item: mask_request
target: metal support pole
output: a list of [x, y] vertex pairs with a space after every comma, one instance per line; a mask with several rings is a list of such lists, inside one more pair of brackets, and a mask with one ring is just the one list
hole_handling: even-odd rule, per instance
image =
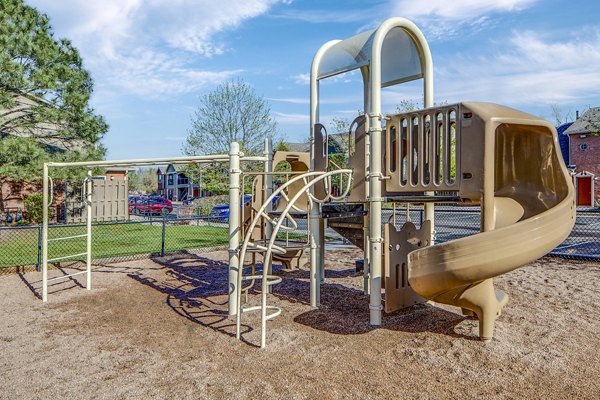
[[87, 272], [86, 277], [86, 286], [87, 290], [91, 290], [91, 276], [92, 272], [91, 269], [92, 247], [92, 193], [93, 187], [92, 174], [92, 170], [88, 169], [87, 173], [87, 177], [85, 182], [86, 188], [86, 235], [87, 233], [86, 242], [86, 268]]
[[[320, 283], [324, 283], [325, 279], [325, 269], [324, 265], [325, 251], [325, 221], [323, 218], [319, 218], [319, 234], [320, 240], [319, 245], [319, 249]], [[319, 301], [320, 303], [320, 298]]]
[[[382, 133], [379, 98], [379, 94], [377, 99], [372, 98], [373, 107], [369, 116], [370, 122], [369, 126], [370, 142], [370, 165], [369, 208], [370, 212], [369, 219], [370, 274], [370, 324], [374, 326], [381, 326], [382, 302], [382, 248], [383, 242], [381, 230], [381, 212], [383, 200], [381, 196], [381, 170], [382, 148]], [[377, 89], [380, 89], [379, 75], [381, 71], [372, 71], [372, 78], [377, 75], [378, 81], [372, 85], [377, 85]]]
[[363, 255], [363, 291], [365, 295], [370, 295], [370, 260], [369, 237], [369, 217], [368, 219], [369, 212], [368, 203], [365, 203], [367, 214], [363, 218], [363, 246], [364, 250]]
[[372, 40], [369, 88], [369, 107], [365, 110], [368, 117], [369, 149], [369, 169], [365, 170], [369, 177], [368, 199], [370, 207], [369, 212], [370, 278], [371, 283], [370, 304], [370, 323], [374, 326], [381, 326], [382, 308], [382, 248], [383, 242], [381, 225], [382, 191], [382, 173], [381, 169], [382, 151], [382, 135], [381, 94], [381, 69], [382, 51], [384, 39], [392, 28], [403, 28], [409, 33], [419, 50], [424, 80], [424, 96], [426, 105], [432, 105], [433, 85], [433, 73], [431, 55], [427, 42], [418, 28], [411, 22], [403, 18], [390, 18], [382, 23], [375, 32]]
[[[272, 175], [269, 173], [272, 172], [272, 165], [273, 157], [272, 144], [270, 139], [266, 137], [265, 142], [265, 147], [264, 151], [265, 161], [265, 171], [266, 173], [263, 181], [265, 188], [265, 195], [264, 199], [268, 199], [272, 193]], [[273, 227], [271, 223], [265, 223], [265, 237], [266, 241], [270, 240], [272, 235]], [[270, 275], [272, 271], [272, 259], [265, 260], [263, 262], [263, 268], [267, 268]], [[268, 213], [272, 211], [272, 201], [267, 204], [266, 212]], [[268, 288], [269, 293], [272, 293], [273, 286], [269, 285]]]
[[[366, 214], [363, 218], [363, 291], [365, 295], [370, 295], [371, 291], [370, 284], [370, 255], [369, 228], [370, 224], [369, 220], [370, 210], [370, 204], [367, 200], [364, 204]], [[370, 94], [370, 77], [369, 68], [365, 67], [361, 67], [361, 74], [363, 81], [363, 109], [366, 114], [371, 107]], [[370, 169], [370, 151], [369, 138], [368, 134], [365, 138], [366, 150], [365, 148], [364, 166], [365, 174], [367, 174]], [[365, 185], [365, 197], [368, 197], [369, 191], [369, 180], [366, 180]], [[368, 129], [369, 121], [367, 118], [365, 129]]]
[[38, 226], [38, 247], [37, 258], [36, 271], [39, 272], [41, 271], [42, 257], [42, 242], [43, 228], [42, 226]]
[[239, 253], [240, 233], [241, 229], [240, 224], [240, 155], [239, 144], [233, 141], [230, 145], [229, 160], [230, 158], [229, 183], [229, 203], [230, 207], [229, 224], [229, 245], [228, 249], [229, 255], [229, 269], [228, 273], [229, 285], [229, 296], [228, 311], [229, 315], [236, 315], [238, 310], [238, 292], [241, 288], [237, 287], [239, 281], [238, 277], [243, 267], [239, 261]]
[[[433, 96], [433, 66], [430, 52], [428, 47], [423, 49], [424, 56], [423, 71], [424, 107], [426, 108], [433, 107], [434, 103]], [[434, 215], [435, 203], [424, 203], [424, 219], [431, 221], [430, 244], [433, 245], [435, 236], [435, 222]], [[433, 195], [435, 192], [425, 192], [429, 195]]]
[[42, 298], [43, 302], [47, 302], [48, 292], [48, 221], [48, 209], [49, 205], [48, 202], [49, 198], [48, 187], [48, 167], [47, 163], [44, 163], [43, 168], [43, 198], [42, 205], [43, 209], [42, 236]]
[[161, 229], [162, 227], [161, 234], [161, 257], [164, 257], [165, 253], [166, 230], [166, 225], [167, 215], [165, 214], [166, 215], [162, 215], [162, 224]]
[[[264, 199], [268, 199], [272, 193], [273, 190], [272, 185], [272, 175], [269, 173], [272, 172], [273, 152], [272, 147], [272, 143], [270, 139], [266, 137], [265, 144], [264, 155], [266, 159], [264, 165], [265, 176], [263, 180], [265, 189]], [[265, 237], [268, 241], [270, 239], [272, 232], [272, 226], [270, 223], [266, 223], [265, 232]], [[267, 213], [270, 213], [272, 210], [272, 203], [269, 203], [266, 209]]]

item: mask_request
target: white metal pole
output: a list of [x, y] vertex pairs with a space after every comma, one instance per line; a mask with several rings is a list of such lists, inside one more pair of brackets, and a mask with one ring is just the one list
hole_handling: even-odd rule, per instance
[[[380, 42], [374, 41], [370, 75], [370, 108], [366, 110], [369, 123], [368, 129], [370, 142], [369, 147], [370, 154], [369, 159], [370, 168], [365, 170], [365, 174], [368, 174], [370, 183], [368, 192], [369, 210], [370, 284], [370, 324], [374, 326], [380, 326], [382, 318], [382, 245], [381, 222], [382, 197], [381, 184], [382, 137], [381, 92], [381, 68], [380, 64], [381, 54], [381, 44], [384, 37], [380, 37]], [[379, 31], [374, 37], [377, 38]]]
[[48, 221], [49, 218], [48, 211], [49, 204], [48, 203], [49, 198], [48, 187], [48, 181], [49, 177], [48, 170], [48, 164], [44, 162], [43, 169], [43, 199], [42, 203], [43, 209], [42, 236], [42, 300], [47, 303], [48, 291]]
[[370, 271], [371, 292], [370, 297], [370, 323], [374, 326], [381, 326], [382, 296], [382, 234], [381, 230], [382, 186], [383, 175], [381, 170], [382, 146], [381, 84], [381, 51], [385, 37], [392, 29], [397, 27], [406, 30], [414, 41], [421, 54], [423, 72], [426, 79], [425, 88], [426, 102], [431, 102], [433, 88], [431, 55], [426, 41], [420, 30], [410, 21], [404, 18], [395, 17], [384, 21], [376, 31], [373, 38], [370, 71], [370, 107], [366, 111], [369, 123], [368, 129], [370, 141], [369, 149], [370, 170], [365, 171], [369, 177], [369, 197], [370, 213], [369, 217]]
[[[315, 307], [320, 306], [320, 289], [322, 264], [323, 262], [320, 249], [323, 240], [319, 226], [319, 221], [320, 217], [319, 212], [320, 204], [313, 204], [309, 212], [308, 222], [309, 226], [310, 258], [310, 306]], [[314, 171], [315, 165], [315, 142], [314, 127], [319, 119], [319, 84], [318, 79], [319, 67], [321, 59], [328, 49], [340, 41], [334, 40], [326, 43], [320, 47], [315, 55], [311, 66], [310, 85], [310, 171]], [[314, 188], [312, 185], [309, 192], [314, 195]]]
[[230, 210], [229, 221], [229, 272], [228, 276], [229, 280], [229, 296], [228, 311], [229, 315], [236, 315], [238, 308], [238, 292], [240, 289], [238, 286], [238, 275], [243, 267], [239, 262], [239, 252], [240, 232], [241, 228], [240, 223], [240, 176], [241, 172], [240, 167], [240, 157], [239, 144], [233, 141], [230, 145], [229, 159], [230, 157], [229, 184], [229, 206]]
[[86, 243], [86, 253], [87, 251], [86, 262], [87, 273], [86, 276], [86, 286], [87, 290], [91, 290], [91, 276], [92, 272], [91, 268], [92, 250], [92, 193], [93, 187], [92, 174], [92, 170], [88, 169], [87, 173], [87, 177], [85, 182], [86, 198]]
[[[363, 291], [365, 295], [370, 295], [370, 257], [369, 234], [369, 228], [370, 224], [369, 220], [370, 210], [368, 200], [364, 205], [366, 213], [363, 219]], [[369, 69], [365, 67], [360, 68], [363, 81], [363, 110], [366, 114], [370, 108], [370, 89], [369, 91], [370, 80]], [[369, 136], [366, 134], [365, 141], [366, 149], [364, 157], [364, 162], [365, 174], [369, 169], [370, 156], [369, 143]], [[368, 195], [369, 191], [369, 183], [367, 179], [365, 183], [365, 194]], [[366, 117], [365, 127], [368, 131], [369, 120]]]
[[[424, 107], [426, 108], [433, 107], [434, 103], [433, 86], [433, 65], [432, 58], [429, 47], [426, 41], [422, 39], [421, 43], [421, 48], [423, 64], [423, 74], [424, 78], [423, 82], [424, 88]], [[434, 217], [435, 203], [425, 203], [424, 208], [424, 220], [430, 220], [431, 224], [430, 240], [430, 244], [433, 245], [435, 236], [435, 221]], [[434, 194], [434, 192], [427, 192], [427, 194]]]
[[[320, 241], [319, 234], [319, 225], [318, 204], [313, 204], [309, 211], [308, 221], [309, 227], [310, 265], [310, 306], [315, 307], [320, 307], [320, 266], [318, 245]], [[314, 172], [315, 162], [315, 140], [314, 127], [319, 118], [319, 93], [318, 68], [321, 56], [325, 51], [322, 46], [317, 52], [315, 56], [311, 67], [310, 88], [310, 171]], [[311, 194], [314, 194], [313, 188], [311, 187]]]
[[[263, 180], [265, 188], [265, 191], [263, 199], [265, 200], [269, 198], [273, 191], [272, 184], [272, 175], [269, 173], [273, 171], [272, 170], [273, 154], [272, 143], [270, 139], [266, 138], [265, 141], [265, 148], [264, 152], [265, 160], [264, 170], [267, 174], [266, 173]], [[265, 230], [265, 237], [267, 240], [270, 239], [272, 231], [272, 226], [270, 223], [266, 223]], [[266, 209], [267, 213], [272, 212], [272, 203], [269, 203]]]

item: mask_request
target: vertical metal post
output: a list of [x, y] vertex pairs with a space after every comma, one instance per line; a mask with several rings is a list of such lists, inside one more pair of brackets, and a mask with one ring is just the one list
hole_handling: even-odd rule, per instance
[[86, 266], [87, 270], [86, 279], [86, 286], [87, 290], [91, 290], [91, 269], [92, 247], [92, 192], [93, 188], [92, 171], [90, 168], [87, 172], [87, 177], [85, 182], [86, 198], [86, 254]]
[[[364, 203], [366, 214], [363, 218], [363, 274], [363, 291], [365, 295], [370, 295], [371, 291], [370, 284], [370, 258], [371, 260], [370, 254], [369, 233], [370, 221], [369, 217], [370, 213], [370, 204], [368, 201]], [[369, 68], [365, 67], [360, 68], [363, 81], [363, 109], [366, 114], [371, 107], [370, 96], [370, 77]], [[370, 169], [370, 154], [369, 135], [366, 135], [365, 140], [365, 152], [364, 163], [365, 177]], [[365, 198], [367, 198], [369, 193], [369, 180], [366, 178], [365, 187]], [[365, 129], [368, 131], [369, 122], [368, 117], [365, 122]]]
[[166, 230], [166, 225], [167, 215], [165, 214], [163, 215], [162, 216], [162, 223], [161, 242], [161, 257], [164, 257], [165, 253]]
[[[324, 266], [325, 250], [325, 221], [323, 218], [319, 218], [319, 238], [320, 236], [319, 248], [320, 272], [319, 270], [320, 276], [320, 283], [324, 283], [325, 279], [325, 270]], [[318, 301], [320, 304], [320, 295]]]
[[[315, 203], [309, 212], [309, 220], [308, 218], [310, 249], [310, 305], [317, 308], [320, 304], [320, 288], [321, 278], [320, 273], [323, 261], [319, 251], [323, 241], [319, 227], [319, 206]], [[319, 119], [319, 87], [318, 76], [319, 66], [322, 58], [328, 49], [341, 40], [333, 40], [326, 43], [320, 47], [315, 55], [311, 66], [310, 79], [310, 140], [311, 144], [310, 151], [310, 171], [314, 171], [315, 157], [315, 142], [314, 127]], [[309, 192], [314, 195], [314, 188], [312, 185]]]
[[229, 245], [228, 249], [229, 255], [229, 269], [228, 273], [229, 287], [229, 296], [228, 311], [229, 315], [236, 315], [238, 311], [238, 292], [241, 288], [237, 287], [239, 275], [243, 267], [239, 261], [239, 253], [240, 233], [241, 229], [240, 224], [240, 157], [239, 144], [233, 141], [230, 145], [229, 160], [230, 158], [229, 183], [229, 203], [230, 207], [229, 224]]
[[42, 257], [42, 242], [43, 228], [40, 224], [40, 226], [38, 226], [38, 245], [37, 258], [36, 271], [39, 272], [41, 271]]
[[[434, 103], [433, 96], [433, 66], [430, 52], [426, 42], [425, 43], [422, 52], [424, 56], [423, 69], [424, 108], [433, 107]], [[435, 203], [424, 203], [424, 219], [431, 221], [430, 244], [433, 245], [435, 236], [435, 211], [434, 213]], [[426, 194], [433, 195], [435, 192], [426, 192]]]
[[[264, 165], [265, 177], [263, 180], [265, 189], [264, 198], [266, 201], [271, 195], [273, 190], [272, 185], [272, 175], [269, 173], [272, 172], [273, 152], [271, 139], [265, 138], [265, 144], [264, 155], [266, 159]], [[270, 239], [272, 232], [272, 226], [270, 223], [266, 223], [266, 228], [265, 226], [266, 233], [265, 237], [267, 240]], [[267, 206], [266, 210], [269, 214], [272, 210], [272, 203], [270, 202]]]
[[42, 236], [42, 298], [43, 302], [47, 302], [48, 292], [48, 221], [48, 209], [49, 205], [48, 202], [49, 198], [48, 187], [48, 164], [44, 162], [43, 169], [43, 198], [42, 205], [43, 209]]
[[[271, 172], [272, 168], [273, 155], [271, 139], [267, 138], [265, 140], [265, 147], [264, 152], [265, 160], [264, 169], [266, 173], [263, 180], [264, 186], [264, 200], [268, 199], [272, 192], [272, 175], [268, 173]], [[265, 223], [265, 237], [266, 241], [270, 240], [272, 235], [273, 227], [271, 223]], [[267, 268], [269, 275], [272, 271], [272, 260], [271, 259], [263, 261], [263, 268]], [[266, 212], [269, 213], [272, 211], [272, 201], [267, 204]], [[273, 286], [268, 285], [268, 292], [272, 293]]]
[[381, 169], [382, 151], [382, 125], [381, 104], [381, 49], [383, 41], [387, 32], [378, 30], [375, 34], [373, 41], [370, 76], [370, 104], [366, 112], [368, 124], [369, 144], [369, 168], [365, 172], [369, 182], [368, 194], [369, 210], [370, 283], [370, 325], [380, 327], [382, 318], [382, 249], [383, 241], [381, 229], [382, 193], [382, 173]]
[[[371, 286], [370, 301], [370, 323], [374, 326], [381, 326], [382, 302], [382, 248], [383, 242], [381, 229], [382, 183], [383, 176], [381, 171], [382, 145], [381, 85], [381, 65], [383, 41], [392, 28], [403, 28], [409, 33], [420, 52], [421, 63], [424, 79], [424, 90], [425, 104], [430, 107], [433, 97], [433, 73], [431, 55], [427, 42], [418, 28], [411, 22], [403, 18], [390, 18], [382, 23], [373, 35], [369, 82], [370, 103], [366, 110], [368, 125], [369, 141], [369, 169], [365, 171], [369, 177], [368, 199], [370, 208], [369, 213], [370, 275]], [[428, 210], [427, 214], [434, 214], [432, 205]]]

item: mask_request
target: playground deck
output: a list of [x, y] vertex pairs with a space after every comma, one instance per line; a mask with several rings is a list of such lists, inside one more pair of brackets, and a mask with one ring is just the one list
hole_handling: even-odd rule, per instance
[[[0, 276], [0, 368], [0, 398], [155, 398], [268, 399], [475, 398], [599, 398], [600, 311], [597, 306], [600, 299], [600, 264], [546, 257], [494, 280], [510, 296], [510, 303], [496, 323], [496, 336], [488, 345], [477, 340], [477, 320], [460, 316], [456, 307], [421, 305], [385, 316], [382, 328], [370, 328], [368, 304], [362, 292], [362, 275], [354, 273], [353, 259], [362, 253], [351, 247], [326, 252], [327, 279], [322, 288], [321, 309], [310, 309], [308, 270], [284, 272], [284, 281], [275, 287], [272, 303], [284, 308], [282, 316], [269, 322], [268, 347], [262, 350], [239, 342], [234, 337], [236, 320], [227, 318], [227, 253], [177, 255], [160, 259], [135, 261], [99, 267], [94, 275], [94, 290], [72, 288], [76, 283], [69, 281], [50, 288], [52, 295], [47, 305], [37, 299], [30, 288], [40, 286], [40, 273]], [[251, 343], [260, 344], [260, 329], [244, 334]], [[249, 314], [243, 321], [256, 328], [259, 321]]]

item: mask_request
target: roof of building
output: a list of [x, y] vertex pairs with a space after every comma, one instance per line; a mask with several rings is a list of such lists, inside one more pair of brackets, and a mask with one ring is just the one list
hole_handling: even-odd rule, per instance
[[10, 122], [13, 120], [17, 120], [27, 114], [31, 109], [39, 104], [52, 105], [42, 98], [24, 94], [13, 97], [15, 104], [11, 109], [3, 109], [0, 118], [0, 125], [4, 125], [4, 129], [0, 132], [0, 136], [5, 135], [9, 135], [19, 137], [32, 137], [41, 144], [51, 147], [63, 152], [73, 150], [78, 151], [84, 149], [87, 144], [84, 140], [78, 139], [70, 139], [64, 138], [56, 134], [61, 130], [60, 126], [54, 123], [38, 122], [31, 126], [24, 127], [17, 124], [13, 126]]
[[557, 130], [560, 148], [566, 165], [570, 165], [569, 154], [569, 140], [568, 136], [565, 132], [574, 122], [569, 122], [561, 125], [557, 127]]
[[[329, 143], [329, 149], [330, 153], [333, 152], [337, 152], [337, 153], [345, 151], [347, 146], [344, 144], [348, 142], [347, 138], [349, 133], [337, 133], [328, 135]], [[293, 143], [289, 142], [291, 143], [286, 143], [290, 151], [301, 152], [310, 152], [310, 143], [306, 142], [300, 143]]]
[[563, 132], [567, 135], [576, 134], [587, 134], [600, 131], [600, 106], [595, 108], [590, 108], [568, 128]]
[[304, 143], [293, 143], [289, 142], [291, 143], [286, 143], [289, 149], [289, 151], [298, 152], [309, 152], [310, 150], [310, 144], [306, 142]]

